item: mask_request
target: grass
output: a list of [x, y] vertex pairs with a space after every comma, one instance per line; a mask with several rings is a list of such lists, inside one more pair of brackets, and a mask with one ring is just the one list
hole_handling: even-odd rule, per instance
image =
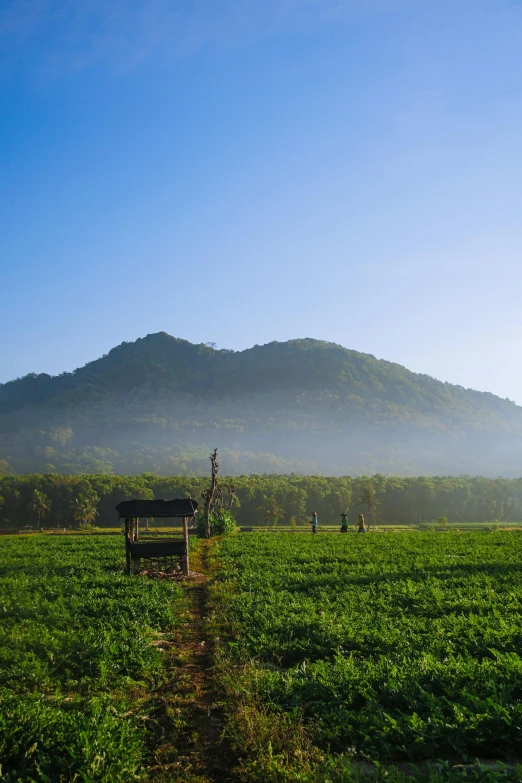
[[38, 781], [70, 781], [120, 783], [145, 779], [154, 758], [147, 744], [154, 722], [154, 694], [161, 690], [167, 676], [164, 653], [153, 642], [176, 630], [187, 605], [181, 586], [125, 576], [123, 536], [3, 537], [0, 541], [0, 778], [4, 783]]
[[[244, 756], [241, 773], [246, 780], [352, 780], [363, 763], [392, 765], [419, 763], [430, 780], [452, 780], [454, 764], [484, 757], [512, 762], [522, 751], [522, 533], [512, 532], [424, 533], [396, 536], [238, 536], [222, 541], [214, 554], [220, 570], [213, 588], [213, 628], [220, 641], [219, 669], [229, 737]], [[482, 779], [508, 779], [497, 771], [473, 768], [469, 775], [482, 775]], [[425, 764], [442, 758], [447, 764], [428, 770]], [[509, 772], [508, 778], [520, 780], [520, 772]]]

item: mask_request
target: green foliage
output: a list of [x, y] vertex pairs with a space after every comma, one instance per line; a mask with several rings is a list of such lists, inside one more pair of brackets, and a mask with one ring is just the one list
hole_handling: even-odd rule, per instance
[[407, 474], [414, 472], [468, 474], [516, 475], [521, 456], [522, 409], [508, 400], [439, 382], [429, 376], [415, 374], [400, 366], [326, 342], [309, 339], [258, 346], [242, 352], [220, 351], [174, 338], [162, 333], [116, 347], [108, 355], [73, 372], [54, 377], [34, 374], [0, 385], [0, 472], [124, 473], [207, 474], [209, 448], [219, 445], [222, 472], [232, 474], [274, 472], [325, 473], [338, 475], [381, 472]]
[[275, 527], [284, 514], [284, 509], [274, 496], [270, 496], [258, 509], [263, 515], [263, 521], [272, 527]]
[[[522, 479], [492, 479], [480, 477], [421, 477], [403, 478], [382, 476], [338, 477], [288, 475], [255, 475], [235, 477], [234, 485], [237, 494], [232, 511], [239, 525], [290, 525], [293, 517], [297, 526], [305, 525], [312, 511], [318, 511], [320, 525], [338, 525], [340, 514], [347, 510], [351, 526], [355, 523], [361, 507], [357, 504], [370, 483], [378, 502], [379, 522], [381, 526], [433, 522], [442, 516], [448, 518], [448, 527], [460, 523], [522, 522]], [[133, 498], [166, 498], [185, 497], [200, 498], [209, 481], [205, 478], [180, 476], [168, 477], [145, 473], [139, 476], [75, 475], [39, 474], [22, 476], [0, 475], [0, 494], [4, 501], [0, 508], [0, 527], [17, 529], [35, 520], [34, 491], [44, 494], [48, 501], [49, 510], [41, 518], [46, 527], [70, 527], [86, 520], [101, 526], [114, 526], [118, 522], [115, 507], [121, 500]]]
[[33, 513], [36, 524], [39, 525], [43, 517], [49, 512], [51, 505], [50, 499], [42, 492], [35, 488], [32, 493], [30, 507]]
[[71, 505], [73, 520], [81, 525], [91, 525], [94, 521], [98, 513], [97, 506], [97, 496], [93, 494], [88, 495], [81, 493], [73, 501]]
[[121, 536], [89, 537], [58, 537], [0, 538], [0, 668], [0, 760], [2, 780], [23, 783], [65, 780], [98, 781], [124, 783], [143, 779], [148, 756], [144, 717], [133, 695], [141, 687], [152, 688], [166, 678], [163, 656], [150, 642], [158, 633], [172, 630], [177, 625], [179, 612], [185, 609], [185, 599], [180, 585], [126, 577], [124, 573], [124, 548]]
[[304, 783], [521, 783], [522, 766], [509, 767], [501, 763], [493, 765], [477, 763], [465, 765], [454, 765], [448, 762], [434, 761], [425, 765], [413, 765], [408, 773], [389, 765], [382, 766], [377, 764], [374, 769], [362, 768], [351, 759], [341, 757], [331, 758], [317, 770], [308, 775], [304, 775], [299, 779]]
[[[522, 552], [521, 532], [474, 533], [421, 533], [396, 536], [287, 535], [254, 534], [220, 541], [217, 557], [220, 569], [213, 591], [214, 610], [220, 622], [222, 683], [235, 707], [227, 719], [244, 727], [234, 741], [252, 751], [245, 764], [255, 778], [256, 765], [267, 763], [266, 746], [271, 740], [280, 760], [286, 751], [265, 733], [263, 747], [253, 745], [247, 734], [258, 713], [277, 725], [281, 715], [294, 722], [295, 734], [301, 733], [332, 762], [327, 775], [294, 777], [301, 780], [353, 781], [358, 771], [350, 763], [373, 759], [383, 763], [451, 758], [470, 762], [476, 757], [507, 759], [520, 751], [522, 661], [520, 560]], [[459, 774], [443, 767], [424, 777], [435, 782], [459, 780]], [[306, 752], [305, 740], [298, 750], [287, 750], [287, 759]], [[485, 771], [476, 780], [497, 780]], [[249, 708], [249, 721], [241, 719]]]
[[364, 488], [359, 499], [359, 505], [366, 506], [368, 513], [368, 522], [370, 523], [374, 521], [379, 503], [376, 490], [369, 482]]
[[[234, 516], [230, 510], [222, 510], [217, 513], [209, 513], [210, 521], [210, 532], [211, 536], [222, 535], [229, 535], [235, 533], [237, 528], [237, 523]], [[197, 517], [196, 528], [198, 536], [202, 538], [206, 537], [206, 525], [204, 515], [201, 514]]]

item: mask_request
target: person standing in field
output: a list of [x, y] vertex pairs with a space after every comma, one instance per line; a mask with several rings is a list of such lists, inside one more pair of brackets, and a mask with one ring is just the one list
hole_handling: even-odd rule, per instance
[[358, 521], [356, 524], [358, 534], [359, 533], [365, 533], [366, 531], [364, 516], [361, 512], [358, 517]]
[[340, 532], [343, 533], [347, 533], [348, 531], [348, 524], [347, 515], [345, 511], [341, 516], [341, 520], [342, 520], [341, 524], [341, 528]]
[[318, 520], [317, 512], [313, 512], [312, 519], [311, 518], [312, 532], [313, 534], [317, 534]]

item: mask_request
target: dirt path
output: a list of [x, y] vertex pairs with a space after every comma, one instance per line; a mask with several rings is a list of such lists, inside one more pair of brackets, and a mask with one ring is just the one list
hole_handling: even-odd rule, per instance
[[[220, 710], [216, 703], [217, 695], [213, 680], [212, 659], [212, 639], [208, 637], [205, 628], [208, 598], [208, 548], [210, 542], [202, 541], [191, 557], [191, 576], [183, 582], [189, 601], [189, 615], [173, 643], [170, 653], [172, 672], [172, 693], [170, 699], [170, 713], [179, 714], [179, 724], [176, 738], [172, 743], [175, 747], [174, 760], [167, 764], [155, 779], [163, 781], [183, 781], [187, 783], [225, 783], [232, 780], [230, 770], [235, 764], [226, 742], [222, 739], [223, 727]], [[169, 738], [165, 737], [166, 746]]]

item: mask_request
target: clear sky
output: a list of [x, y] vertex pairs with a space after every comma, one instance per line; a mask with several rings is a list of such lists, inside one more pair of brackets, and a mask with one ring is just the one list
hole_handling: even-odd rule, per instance
[[522, 404], [522, 197], [522, 3], [518, 0], [0, 0], [0, 245], [2, 325], [0, 382], [31, 372], [60, 373], [98, 357], [117, 344], [156, 331], [232, 349], [298, 337], [317, 337], [400, 363], [443, 380], [493, 392]]

